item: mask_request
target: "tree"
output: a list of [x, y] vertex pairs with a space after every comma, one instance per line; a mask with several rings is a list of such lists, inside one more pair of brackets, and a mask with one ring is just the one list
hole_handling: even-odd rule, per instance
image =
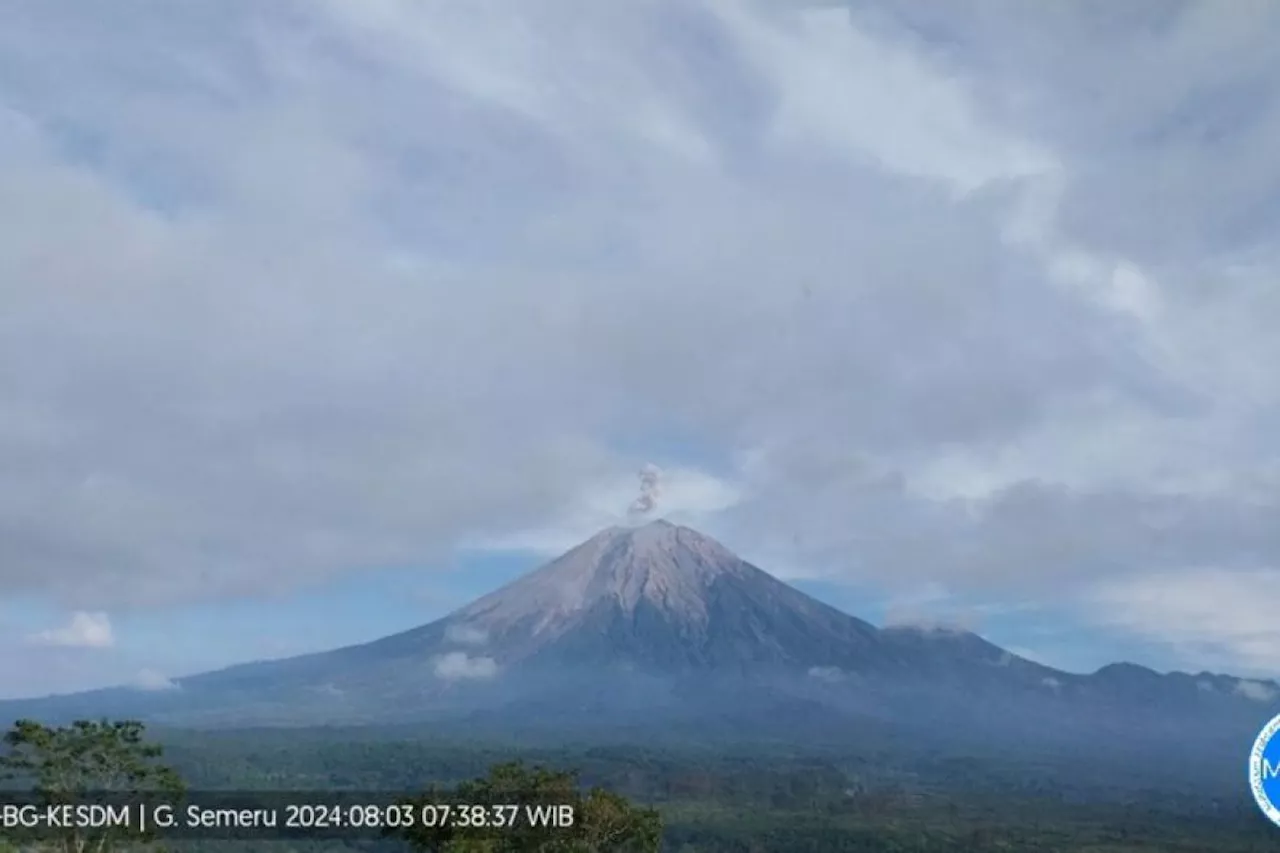
[[[421, 818], [423, 808], [442, 803], [515, 807], [502, 810], [490, 808], [486, 813], [491, 818], [511, 817], [506, 826], [463, 827], [453, 820], [449, 826], [428, 826], [419, 818], [412, 827], [391, 832], [408, 841], [417, 850], [453, 853], [655, 853], [660, 849], [661, 819], [653, 809], [637, 807], [619, 795], [596, 787], [584, 795], [575, 774], [512, 762], [494, 766], [486, 777], [463, 783], [452, 790], [431, 790], [409, 802], [414, 814]], [[572, 817], [570, 825], [551, 825], [533, 818], [540, 807], [565, 808]]]
[[[183, 792], [182, 780], [174, 770], [159, 763], [163, 748], [144, 742], [144, 724], [134, 721], [76, 721], [69, 726], [53, 728], [32, 720], [18, 720], [4, 737], [5, 751], [0, 757], [0, 768], [5, 778], [27, 785], [38, 802], [47, 806], [90, 801], [105, 794], [132, 795], [151, 793], [174, 798]], [[126, 839], [133, 842], [145, 841], [135, 827], [110, 826], [90, 830], [71, 828], [47, 831], [40, 837], [66, 853], [108, 853]]]

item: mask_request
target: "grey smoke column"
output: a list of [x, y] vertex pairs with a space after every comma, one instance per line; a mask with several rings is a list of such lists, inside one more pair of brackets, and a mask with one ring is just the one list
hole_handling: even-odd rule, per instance
[[640, 494], [631, 504], [628, 511], [631, 516], [644, 516], [654, 511], [661, 492], [660, 486], [661, 470], [652, 464], [647, 464], [639, 471], [640, 485]]

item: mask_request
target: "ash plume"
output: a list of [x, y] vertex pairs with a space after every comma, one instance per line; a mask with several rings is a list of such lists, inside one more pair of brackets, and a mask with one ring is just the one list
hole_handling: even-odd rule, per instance
[[647, 464], [639, 471], [640, 487], [640, 493], [630, 506], [627, 513], [633, 517], [648, 515], [655, 510], [661, 493], [660, 483], [661, 475], [660, 469], [651, 464]]

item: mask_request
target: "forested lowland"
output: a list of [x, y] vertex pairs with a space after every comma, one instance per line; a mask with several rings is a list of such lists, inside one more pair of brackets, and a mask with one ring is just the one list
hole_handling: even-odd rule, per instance
[[1199, 777], [1194, 766], [1153, 767], [1118, 756], [1109, 764], [1057, 755], [977, 756], [887, 745], [885, 750], [798, 749], [780, 743], [624, 745], [474, 741], [425, 729], [323, 729], [201, 732], [160, 730], [148, 734], [163, 746], [163, 762], [191, 791], [341, 791], [431, 797], [462, 790], [470, 798], [505, 798], [498, 791], [504, 784], [574, 797], [580, 815], [596, 810], [576, 835], [412, 834], [307, 840], [167, 840], [164, 849], [198, 851], [369, 851], [420, 850], [547, 851], [644, 850], [729, 852], [958, 851], [1185, 851], [1191, 853], [1280, 850], [1280, 833], [1257, 814], [1244, 785]]

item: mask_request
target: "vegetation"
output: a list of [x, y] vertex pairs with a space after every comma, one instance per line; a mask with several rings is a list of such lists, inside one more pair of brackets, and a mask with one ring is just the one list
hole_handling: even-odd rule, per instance
[[[137, 722], [79, 721], [65, 727], [52, 728], [31, 720], [18, 720], [4, 737], [5, 751], [0, 760], [7, 782], [30, 791], [38, 803], [46, 805], [72, 803], [87, 797], [116, 792], [125, 795], [142, 792], [177, 795], [184, 789], [176, 771], [159, 763], [163, 748], [143, 740], [144, 726]], [[108, 825], [90, 829], [74, 823], [61, 828], [40, 830], [40, 847], [79, 853], [86, 851], [106, 853], [127, 843], [134, 846], [146, 839], [131, 828]]]
[[[196, 790], [326, 790], [402, 792], [416, 802], [571, 803], [575, 818], [571, 827], [517, 825], [498, 831], [409, 831], [395, 836], [271, 841], [182, 840], [170, 845], [190, 853], [400, 851], [587, 853], [630, 850], [675, 853], [870, 853], [963, 853], [1027, 851], [1038, 853], [1249, 853], [1276, 850], [1280, 834], [1257, 813], [1242, 782], [1219, 785], [1193, 770], [1176, 773], [1118, 760], [1110, 765], [1061, 755], [993, 757], [915, 752], [897, 743], [889, 750], [827, 748], [805, 752], [792, 745], [549, 745], [473, 742], [427, 730], [333, 729], [152, 733], [165, 744], [165, 758]], [[12, 733], [5, 766], [22, 771], [29, 782], [80, 777], [97, 786], [92, 753], [115, 757], [107, 763], [152, 773], [159, 750], [143, 745], [141, 726], [103, 723], [58, 730], [19, 725]]]
[[[903, 853], [961, 853], [1027, 851], [1038, 853], [1230, 853], [1275, 852], [1280, 835], [1258, 813], [1240, 779], [1217, 781], [1198, 769], [1150, 767], [1118, 756], [1112, 764], [1065, 754], [995, 757], [916, 751], [899, 742], [880, 749], [865, 744], [846, 752], [832, 745], [803, 752], [792, 744], [734, 744], [564, 745], [463, 740], [455, 731], [356, 729], [167, 734], [170, 752], [200, 787], [268, 786], [359, 790], [468, 791], [464, 781], [481, 776], [490, 793], [506, 773], [543, 773], [525, 791], [559, 790], [573, 769], [580, 784], [611, 792], [641, 814], [650, 808], [662, 818], [661, 850], [675, 853], [837, 853], [852, 851]], [[485, 770], [517, 758], [544, 770]], [[507, 845], [493, 850], [539, 849]]]
[[[598, 787], [583, 795], [575, 774], [511, 762], [495, 766], [485, 777], [463, 783], [453, 791], [432, 791], [409, 802], [417, 806], [439, 803], [478, 804], [499, 808], [504, 825], [475, 828], [415, 826], [406, 832], [395, 833], [409, 841], [414, 849], [498, 853], [655, 853], [661, 847], [661, 822], [655, 810], [636, 807], [617, 794]], [[557, 816], [567, 813], [571, 820], [567, 825], [553, 826], [529, 820], [527, 809], [552, 809]]]

